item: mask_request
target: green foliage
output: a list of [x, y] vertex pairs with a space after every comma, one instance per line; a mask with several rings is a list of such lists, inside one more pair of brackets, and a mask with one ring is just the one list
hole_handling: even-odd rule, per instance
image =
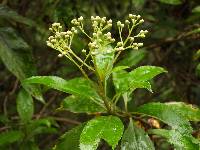
[[80, 149], [83, 150], [96, 150], [100, 141], [100, 139], [104, 139], [112, 148], [113, 150], [117, 145], [119, 140], [120, 140], [123, 133], [123, 130], [124, 128], [123, 124], [119, 118], [114, 116], [102, 116], [91, 120], [87, 123], [82, 132], [80, 138]]
[[123, 58], [124, 59], [122, 59], [115, 65], [118, 66], [125, 66], [134, 67], [140, 62], [144, 59], [147, 54], [147, 52], [143, 49], [138, 50], [140, 51], [130, 51], [125, 54]]
[[141, 129], [135, 126], [132, 120], [131, 119], [128, 127], [127, 129], [126, 129], [122, 138], [121, 150], [155, 150], [155, 149], [152, 142], [148, 136], [146, 132]]
[[178, 5], [182, 3], [182, 0], [160, 0], [160, 2], [173, 5]]
[[17, 110], [19, 114], [21, 120], [26, 123], [30, 121], [32, 118], [34, 111], [34, 107], [33, 100], [30, 94], [23, 89], [21, 89], [18, 95], [17, 100]]
[[93, 87], [95, 86], [92, 82], [92, 81], [87, 80], [83, 78], [75, 78], [71, 80], [67, 81], [59, 77], [53, 76], [34, 76], [32, 77], [27, 79], [23, 81], [23, 84], [42, 84], [54, 89], [61, 91], [66, 93], [73, 94], [86, 97], [92, 99], [99, 99], [99, 97], [97, 93]]
[[[8, 69], [10, 71], [21, 81], [28, 77], [32, 76], [36, 74], [36, 68], [33, 62], [31, 49], [30, 48], [26, 42], [21, 38], [17, 36], [16, 32], [11, 28], [0, 28], [0, 40], [1, 38], [0, 45], [0, 55], [1, 59], [5, 65]], [[34, 97], [43, 102], [45, 102], [44, 101], [41, 94], [40, 88], [37, 86], [32, 86], [28, 85], [30, 86], [24, 86], [24, 88], [28, 90]]]
[[106, 110], [103, 105], [102, 103], [102, 106], [99, 106], [98, 103], [96, 103], [90, 99], [79, 96], [77, 96], [71, 95], [73, 96], [69, 96], [64, 99], [61, 105], [61, 109], [67, 110], [75, 113], [89, 113], [106, 112]]
[[[200, 146], [198, 138], [199, 132], [200, 111], [198, 107], [199, 103], [199, 51], [195, 52], [199, 47], [199, 35], [200, 31], [199, 22], [199, 5], [198, 1], [169, 0], [147, 1], [148, 0], [98, 1], [61, 0], [57, 1], [49, 0], [38, 1], [14, 0], [4, 0], [0, 5], [0, 83], [0, 94], [2, 110], [0, 116], [0, 149], [10, 150], [15, 149], [26, 150], [53, 149], [59, 150], [70, 149], [106, 149], [142, 149], [175, 149], [198, 150]], [[149, 29], [151, 34], [147, 35], [147, 30], [140, 30], [138, 26], [145, 21], [143, 28]], [[168, 74], [155, 79], [157, 75], [167, 72], [163, 68], [155, 66], [162, 66], [168, 70]], [[54, 53], [49, 51], [50, 47], [58, 51], [58, 58], [54, 58]], [[54, 21], [62, 23], [53, 23], [48, 33], [47, 28]], [[59, 95], [57, 91], [48, 90], [49, 88], [64, 92]], [[138, 15], [131, 14], [127, 17], [129, 12], [140, 14], [144, 20]], [[33, 102], [34, 97], [43, 103]], [[147, 36], [142, 49], [142, 39]], [[43, 85], [43, 96], [39, 85]], [[40, 75], [52, 75], [50, 76], [38, 76], [37, 69]], [[73, 125], [81, 124], [71, 130]], [[139, 88], [151, 91], [135, 90]], [[47, 39], [48, 48], [44, 46]], [[169, 102], [167, 101], [182, 101], [187, 102]], [[153, 134], [150, 139], [147, 134]], [[124, 22], [117, 21], [118, 17]], [[88, 16], [95, 16], [87, 20]], [[102, 18], [96, 15], [107, 16]], [[74, 19], [77, 15], [82, 17]], [[79, 77], [81, 72], [84, 77]], [[129, 126], [127, 120], [130, 120]]]
[[[189, 122], [190, 118], [192, 120], [190, 115], [187, 116], [186, 113], [189, 114], [194, 114], [199, 112], [199, 110], [195, 110], [189, 106], [179, 103], [175, 103], [173, 106], [173, 103], [169, 104], [154, 103], [150, 103], [139, 107], [137, 110], [138, 113], [140, 113], [154, 117], [164, 122], [170, 126], [171, 126], [171, 130], [167, 131], [168, 130], [157, 130], [157, 132], [153, 132], [154, 134], [157, 133], [162, 136], [166, 137], [170, 143], [174, 144], [175, 147], [179, 149], [186, 149], [190, 150], [194, 149], [198, 149], [200, 145], [200, 142], [192, 137], [191, 132], [192, 134], [192, 128]], [[196, 114], [194, 117], [195, 118]]]
[[13, 131], [15, 130], [12, 131], [4, 132], [0, 134], [0, 146], [1, 146], [12, 143], [17, 141], [22, 140], [23, 136], [24, 136], [22, 132], [20, 131]]
[[80, 136], [84, 127], [84, 124], [83, 124], [81, 125], [80, 125], [74, 128], [67, 132], [63, 135], [60, 138], [58, 144], [56, 144], [56, 147], [55, 145], [54, 150], [80, 150], [79, 146], [79, 142]]
[[6, 19], [9, 20], [13, 20], [17, 22], [22, 23], [26, 25], [33, 26], [34, 24], [34, 22], [33, 21], [22, 16], [18, 14], [16, 14], [18, 13], [14, 11], [8, 7], [4, 5], [0, 4], [0, 18]]

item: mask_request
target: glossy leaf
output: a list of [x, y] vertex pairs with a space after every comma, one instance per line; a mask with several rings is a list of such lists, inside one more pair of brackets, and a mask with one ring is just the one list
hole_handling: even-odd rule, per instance
[[173, 128], [171, 129], [176, 129], [180, 131], [181, 132], [189, 134], [192, 132], [192, 129], [189, 122], [179, 114], [171, 108], [171, 106], [161, 103], [150, 103], [140, 106], [136, 111], [136, 112], [148, 115], [149, 116], [157, 118], [167, 124]]
[[13, 143], [17, 141], [22, 140], [23, 136], [23, 133], [20, 131], [16, 131], [12, 130], [14, 131], [2, 132], [0, 135], [0, 146]]
[[155, 149], [152, 142], [148, 136], [143, 129], [137, 127], [133, 124], [132, 120], [131, 120], [127, 129], [126, 129], [122, 138], [121, 146], [121, 150], [155, 150]]
[[180, 0], [160, 0], [160, 2], [173, 5], [178, 5], [182, 3], [182, 1]]
[[181, 133], [176, 130], [157, 129], [153, 129], [149, 131], [148, 132], [148, 133], [153, 134], [166, 138], [169, 142], [170, 143], [174, 145], [176, 149], [182, 149], [191, 150], [198, 149], [200, 145], [200, 142], [191, 135], [190, 136], [181, 134]]
[[97, 69], [98, 75], [101, 81], [107, 80], [110, 75], [112, 71], [113, 66], [114, 54], [112, 46], [108, 45], [104, 46], [101, 46], [98, 50], [97, 48], [97, 53], [99, 53], [95, 55], [94, 58], [95, 65]]
[[113, 149], [117, 146], [118, 142], [120, 139], [123, 133], [123, 128], [124, 130], [123, 124], [119, 118], [114, 116], [100, 116], [102, 117], [98, 117], [89, 121], [84, 128], [81, 134], [80, 141], [80, 149], [83, 150], [96, 150], [101, 139], [104, 139], [112, 148]]
[[34, 107], [33, 100], [30, 94], [23, 89], [21, 89], [17, 97], [17, 110], [21, 120], [24, 122], [27, 122], [31, 120], [34, 110]]
[[131, 90], [131, 92], [138, 88], [144, 88], [152, 92], [151, 85], [148, 81], [139, 81], [133, 80], [135, 79], [131, 77], [133, 76], [129, 74], [131, 73], [127, 73], [126, 71], [122, 70], [121, 71], [113, 72], [113, 80], [115, 87], [115, 88], [118, 93], [122, 93], [122, 94], [128, 91], [130, 92]]
[[[12, 28], [0, 28], [0, 57], [3, 62], [9, 71], [11, 72], [21, 81], [31, 76], [36, 75], [36, 68], [33, 62], [31, 49], [30, 48], [24, 40], [18, 36]], [[30, 85], [28, 86], [28, 85], [23, 87], [29, 92], [37, 99], [43, 102], [44, 102], [43, 98], [42, 97], [41, 91], [39, 86], [32, 85], [31, 87]]]
[[146, 81], [150, 80], [156, 76], [162, 73], [167, 72], [166, 70], [160, 67], [152, 66], [143, 66], [139, 67], [135, 69], [129, 73], [131, 78], [133, 78], [131, 79], [137, 82], [142, 81]]
[[189, 105], [182, 102], [170, 102], [165, 104], [168, 105], [171, 109], [177, 113], [181, 114], [184, 117], [188, 120], [191, 121], [200, 121], [200, 109], [192, 105]]
[[137, 64], [143, 60], [147, 53], [145, 50], [141, 49], [142, 50], [134, 51], [132, 50], [125, 53], [123, 59], [119, 61], [116, 65], [117, 66], [126, 66], [133, 67], [137, 65]]
[[98, 104], [94, 101], [93, 101], [90, 99], [83, 97], [72, 95], [67, 97], [63, 100], [63, 101], [61, 105], [61, 109], [63, 109], [76, 113], [91, 113], [102, 112], [106, 112], [106, 108], [105, 110], [104, 105], [103, 103], [98, 103]]
[[[182, 116], [185, 113], [181, 114], [180, 111], [174, 109], [176, 108], [171, 106], [170, 105], [159, 103], [148, 103], [150, 104], [145, 104], [141, 106], [137, 109], [137, 112], [140, 113], [145, 114], [149, 116], [154, 117], [164, 122], [170, 126], [171, 126], [172, 129], [170, 130], [168, 135], [164, 136], [165, 137], [169, 136], [168, 138], [170, 143], [174, 144], [175, 147], [181, 149], [186, 149], [191, 150], [194, 148], [195, 148], [199, 147], [199, 143], [193, 138], [191, 134], [192, 132], [192, 128], [188, 120]], [[177, 108], [178, 109], [181, 107], [179, 106]], [[164, 133], [160, 133], [162, 134], [166, 133], [165, 131]]]
[[4, 5], [0, 4], [0, 18], [8, 19], [10, 22], [10, 20], [14, 20], [14, 21], [22, 23], [28, 25], [33, 26], [34, 24], [35, 23], [31, 20], [20, 15], [16, 12], [8, 7]]
[[67, 81], [59, 77], [53, 76], [34, 76], [32, 77], [27, 79], [23, 81], [23, 84], [27, 85], [28, 84], [41, 84], [57, 90], [67, 93], [76, 95], [83, 96], [90, 99], [97, 101], [99, 101], [99, 97], [94, 88], [93, 85], [92, 81], [86, 80], [88, 79], [80, 78], [75, 78], [71, 80]]
[[65, 133], [65, 134], [61, 136], [58, 142], [53, 149], [54, 150], [80, 150], [79, 145], [80, 136], [85, 124], [82, 124], [78, 126]]

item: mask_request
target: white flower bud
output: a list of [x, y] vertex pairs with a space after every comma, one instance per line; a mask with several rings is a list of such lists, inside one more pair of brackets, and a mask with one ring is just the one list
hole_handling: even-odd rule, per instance
[[130, 21], [129, 20], [125, 20], [125, 24], [128, 25], [130, 24]]
[[143, 23], [144, 21], [142, 18], [139, 22], [139, 23]]
[[131, 14], [129, 14], [129, 18], [131, 18], [132, 20], [133, 16], [132, 14]]
[[123, 43], [122, 42], [118, 42], [117, 45], [119, 47], [123, 45]]
[[83, 17], [81, 15], [78, 19], [79, 22], [82, 22], [83, 21]]
[[59, 58], [63, 57], [63, 54], [59, 54], [58, 57], [61, 57]]
[[139, 47], [143, 46], [143, 43], [138, 43], [137, 46]]
[[83, 51], [81, 52], [86, 53], [86, 50], [84, 49], [81, 50]]
[[112, 24], [112, 20], [110, 18], [107, 22], [108, 24]]
[[121, 21], [118, 21], [117, 24], [118, 27], [121, 27]]
[[133, 42], [134, 41], [134, 37], [130, 37], [130, 42]]

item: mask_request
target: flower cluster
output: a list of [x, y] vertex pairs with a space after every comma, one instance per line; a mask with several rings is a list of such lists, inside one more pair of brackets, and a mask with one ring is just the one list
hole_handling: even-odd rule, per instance
[[[135, 28], [136, 27], [144, 22], [144, 20], [140, 18], [142, 17], [139, 15], [135, 15], [129, 14], [129, 19], [125, 20], [125, 23], [121, 23], [121, 21], [119, 21], [118, 20], [117, 25], [119, 32], [120, 38], [120, 42], [118, 42], [115, 48], [116, 51], [121, 51], [132, 48], [132, 49], [136, 49], [136, 50], [143, 46], [143, 43], [138, 43], [134, 42], [135, 40], [135, 38], [144, 38], [148, 32], [147, 30], [141, 30], [137, 35], [133, 35], [133, 31]], [[128, 26], [128, 35], [124, 40], [122, 37], [122, 32], [126, 24], [127, 28]]]
[[[143, 43], [139, 43], [135, 42], [135, 39], [140, 38], [144, 38], [148, 32], [147, 30], [141, 30], [138, 34], [134, 34], [133, 32], [136, 27], [144, 22], [140, 15], [135, 15], [129, 14], [129, 18], [123, 23], [121, 21], [117, 21], [116, 25], [119, 31], [119, 33], [120, 41], [116, 42], [116, 45], [114, 44], [116, 40], [112, 36], [111, 32], [107, 31], [112, 27], [112, 21], [110, 18], [109, 21], [106, 17], [92, 16], [91, 17], [91, 25], [93, 32], [92, 34], [88, 34], [84, 29], [84, 19], [82, 16], [76, 19], [74, 19], [70, 22], [73, 24], [73, 27], [69, 30], [63, 33], [63, 29], [60, 23], [53, 23], [51, 28], [48, 29], [54, 34], [48, 38], [47, 45], [54, 49], [58, 50], [61, 53], [57, 56], [61, 56], [60, 57], [64, 55], [74, 62], [75, 62], [74, 57], [80, 62], [88, 66], [85, 62], [89, 57], [90, 56], [100, 54], [105, 55], [103, 54], [112, 53], [117, 53], [117, 54], [115, 58], [116, 60], [117, 58], [121, 52], [127, 49], [138, 49], [143, 46]], [[76, 55], [71, 48], [72, 41], [74, 36], [74, 34], [78, 33], [78, 29], [79, 30], [88, 37], [90, 41], [88, 44], [88, 49], [82, 49], [82, 51], [86, 56], [85, 60], [83, 60]], [[127, 30], [128, 28], [128, 33], [127, 37], [123, 38], [122, 35], [124, 30]], [[110, 48], [106, 48], [106, 46], [112, 47]], [[73, 55], [73, 57], [70, 56]]]
[[55, 35], [49, 37], [47, 43], [47, 45], [54, 49], [58, 50], [61, 54], [57, 55], [60, 57], [68, 53], [70, 49], [74, 34], [78, 33], [77, 32], [77, 30], [73, 27], [69, 30], [65, 32], [61, 31], [63, 30], [61, 25], [59, 24], [61, 23], [53, 23], [51, 28], [48, 29]]

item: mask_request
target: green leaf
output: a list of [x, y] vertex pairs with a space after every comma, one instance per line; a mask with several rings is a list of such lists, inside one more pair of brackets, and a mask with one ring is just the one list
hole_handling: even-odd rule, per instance
[[133, 78], [131, 79], [137, 82], [142, 81], [146, 81], [150, 80], [159, 74], [166, 72], [167, 72], [166, 70], [160, 67], [152, 66], [143, 66], [139, 67], [135, 69], [129, 73], [131, 78]]
[[173, 5], [177, 5], [182, 4], [182, 1], [180, 0], [159, 0], [160, 2]]
[[131, 119], [128, 127], [127, 129], [126, 129], [122, 138], [121, 146], [121, 150], [155, 150], [155, 149], [152, 142], [148, 136], [143, 129], [136, 127], [133, 123]]
[[30, 139], [37, 135], [42, 134], [46, 134], [44, 133], [50, 134], [48, 133], [52, 134], [53, 132], [53, 134], [57, 133], [57, 129], [55, 128], [57, 125], [57, 123], [51, 118], [46, 118], [48, 117], [40, 119], [35, 120], [31, 120], [29, 124], [28, 123], [26, 127], [27, 131], [25, 132], [29, 133], [28, 136], [29, 140]]
[[65, 133], [66, 134], [62, 135], [58, 142], [53, 149], [54, 150], [80, 150], [79, 145], [80, 136], [85, 124], [82, 124], [78, 126]]
[[97, 103], [94, 101], [93, 101], [90, 99], [83, 97], [73, 95], [66, 97], [63, 101], [61, 105], [61, 110], [62, 108], [75, 113], [91, 113], [102, 112], [106, 112], [106, 108], [105, 110], [103, 103]]
[[146, 0], [132, 0], [133, 3], [136, 9], [138, 8], [142, 8], [145, 3]]
[[121, 60], [115, 65], [118, 66], [126, 66], [133, 67], [135, 66], [144, 59], [147, 54], [147, 53], [144, 49], [140, 49], [142, 50], [134, 51], [132, 50], [127, 52], [124, 56], [122, 60]]
[[21, 120], [24, 122], [27, 122], [31, 120], [33, 115], [34, 109], [33, 100], [30, 94], [23, 89], [21, 89], [17, 97], [17, 110]]
[[4, 5], [0, 4], [0, 18], [8, 19], [9, 21], [12, 20], [16, 21], [17, 22], [32, 26], [36, 24], [31, 20], [24, 17], [20, 15], [19, 14], [8, 7]]
[[12, 131], [4, 132], [0, 134], [0, 146], [13, 143], [17, 141], [22, 140], [23, 136], [23, 133], [20, 131], [13, 131], [15, 130]]
[[[0, 28], [0, 57], [2, 60], [2, 61], [10, 72], [11, 72], [21, 81], [27, 78], [36, 74], [36, 68], [33, 62], [31, 49], [30, 48], [24, 40], [18, 36], [12, 28]], [[43, 102], [44, 102], [41, 92], [40, 87], [38, 86], [33, 85], [31, 86], [24, 86], [25, 89], [29, 92], [37, 99]]]
[[192, 13], [200, 13], [200, 5], [196, 6], [196, 7], [192, 9]]
[[134, 90], [137, 88], [145, 88], [150, 91], [152, 92], [151, 88], [151, 84], [147, 81], [150, 80], [157, 75], [161, 73], [166, 72], [163, 68], [154, 66], [141, 66], [128, 73], [126, 71], [122, 70], [114, 72], [113, 73], [113, 81], [117, 92], [122, 93], [126, 92], [129, 90], [133, 91]]
[[101, 139], [104, 139], [112, 148], [113, 149], [117, 146], [118, 142], [122, 136], [124, 127], [123, 124], [119, 118], [114, 116], [102, 116], [94, 119], [90, 120], [84, 128], [81, 134], [80, 141], [80, 149], [83, 150], [96, 150]]
[[113, 49], [111, 45], [105, 45], [107, 46], [102, 46], [98, 49], [97, 50], [98, 55], [97, 53], [94, 57], [94, 59], [95, 65], [97, 69], [98, 75], [101, 81], [107, 80], [110, 75], [112, 71], [113, 66], [114, 54]]
[[[185, 117], [181, 116], [185, 114], [184, 112], [183, 114], [179, 113], [183, 110], [176, 110], [175, 107], [172, 107], [172, 104], [170, 105], [159, 103], [150, 103], [140, 106], [136, 111], [137, 113], [141, 113], [149, 116], [154, 117], [162, 121], [172, 127], [171, 128], [171, 129], [167, 135], [166, 132], [163, 132], [159, 135], [162, 135], [168, 139], [170, 143], [174, 144], [175, 147], [181, 150], [181, 149], [185, 149], [190, 150], [195, 149], [199, 147], [199, 143], [193, 138], [191, 134], [192, 132], [192, 128], [190, 125], [189, 121]], [[180, 106], [178, 106], [177, 109], [180, 109]]]
[[183, 135], [179, 132], [176, 130], [157, 129], [152, 129], [148, 131], [149, 134], [153, 134], [166, 138], [169, 142], [170, 143], [174, 145], [176, 149], [180, 149], [180, 150], [184, 149], [189, 150], [199, 149], [200, 143], [198, 140], [191, 136], [187, 136]]
[[192, 106], [194, 105], [189, 105], [182, 102], [170, 102], [165, 104], [168, 105], [171, 109], [177, 113], [178, 113], [184, 117], [186, 119], [190, 121], [198, 121], [196, 122], [200, 121], [200, 109], [196, 107]]
[[85, 97], [91, 99], [95, 101], [100, 101], [100, 100], [99, 96], [95, 90], [94, 86], [92, 82], [86, 79], [82, 78], [75, 78], [71, 80], [67, 81], [59, 77], [53, 76], [34, 76], [32, 77], [27, 79], [23, 81], [23, 84], [27, 85], [28, 84], [42, 84], [51, 88], [67, 93], [71, 94]]
[[175, 111], [174, 111], [170, 105], [168, 105], [161, 103], [148, 103], [143, 105], [138, 108], [137, 108], [136, 112], [139, 113], [145, 114], [149, 116], [154, 117], [162, 121], [172, 127], [172, 129], [176, 129], [180, 131], [181, 132], [190, 134], [192, 131], [192, 129], [189, 122], [183, 117]]

